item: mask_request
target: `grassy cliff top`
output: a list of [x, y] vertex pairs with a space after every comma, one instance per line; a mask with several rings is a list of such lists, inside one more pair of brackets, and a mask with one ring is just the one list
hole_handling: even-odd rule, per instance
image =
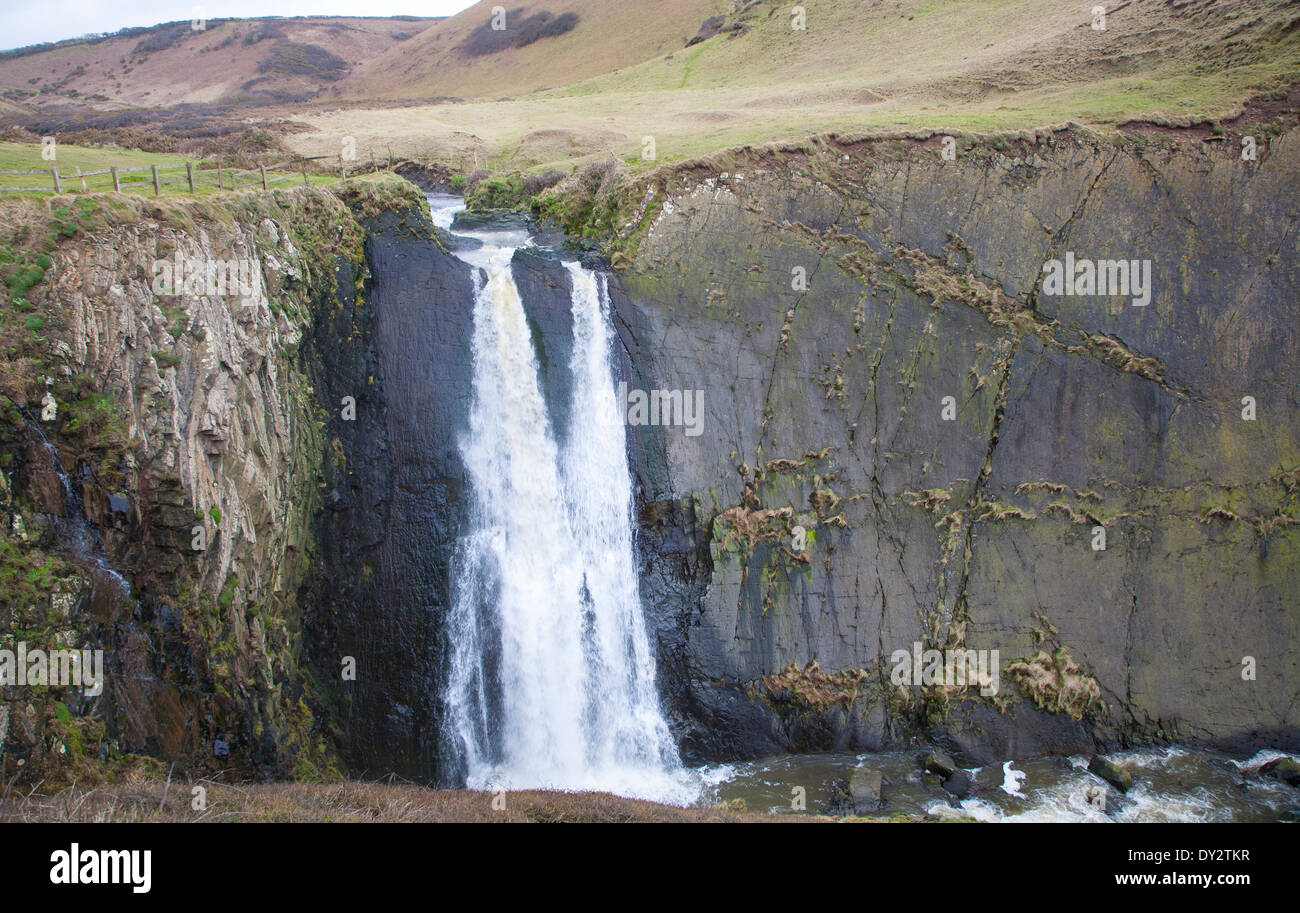
[[[364, 106], [300, 113], [296, 118], [315, 128], [287, 139], [296, 150], [316, 154], [332, 152], [344, 136], [354, 137], [359, 148], [455, 159], [465, 166], [497, 169], [570, 167], [616, 155], [636, 169], [695, 157], [728, 147], [793, 140], [821, 132], [855, 133], [926, 129], [981, 131], [1018, 130], [1071, 121], [1107, 130], [1133, 120], [1173, 126], [1234, 116], [1248, 98], [1284, 94], [1300, 70], [1300, 8], [1283, 0], [1248, 0], [1227, 4], [1206, 0], [1109, 2], [1105, 17], [1094, 16], [1092, 0], [894, 0], [806, 0], [799, 19], [788, 4], [757, 0], [733, 5], [669, 51], [622, 66], [566, 86], [534, 91], [532, 79], [511, 87], [494, 76], [493, 95], [465, 101], [398, 107]], [[422, 85], [424, 62], [408, 60], [408, 80]], [[610, 18], [607, 41], [620, 41], [617, 21]], [[547, 42], [517, 51], [541, 54]], [[585, 28], [598, 27], [591, 10]]]

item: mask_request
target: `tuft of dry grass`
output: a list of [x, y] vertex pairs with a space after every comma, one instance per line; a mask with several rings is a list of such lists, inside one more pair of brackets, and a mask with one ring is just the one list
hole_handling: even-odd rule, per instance
[[751, 552], [755, 544], [762, 540], [777, 540], [788, 538], [794, 513], [792, 508], [786, 507], [775, 509], [751, 509], [745, 506], [735, 506], [719, 514], [716, 521], [727, 528], [721, 539], [721, 548], [725, 550], [737, 542], [747, 553]]
[[1138, 375], [1161, 384], [1165, 383], [1164, 367], [1157, 358], [1138, 355], [1117, 338], [1101, 333], [1085, 334], [1085, 345], [1068, 347], [1070, 352], [1084, 352], [1090, 350], [1098, 355], [1103, 361], [1120, 370]]
[[793, 663], [780, 672], [764, 676], [762, 682], [769, 696], [774, 700], [787, 696], [790, 701], [806, 705], [818, 711], [825, 710], [836, 705], [849, 706], [856, 697], [859, 684], [868, 678], [869, 672], [865, 669], [847, 669], [832, 673], [821, 672], [818, 660], [814, 660], [802, 669]]
[[925, 489], [919, 492], [910, 490], [903, 492], [911, 505], [933, 513], [939, 513], [952, 498], [951, 491], [937, 489]]
[[1056, 713], [1064, 713], [1077, 721], [1093, 710], [1104, 711], [1105, 707], [1098, 681], [1084, 672], [1063, 647], [1050, 654], [1042, 650], [1026, 660], [1009, 664], [1005, 670], [1006, 676], [1016, 682], [1024, 695], [1032, 700], [1038, 709]]

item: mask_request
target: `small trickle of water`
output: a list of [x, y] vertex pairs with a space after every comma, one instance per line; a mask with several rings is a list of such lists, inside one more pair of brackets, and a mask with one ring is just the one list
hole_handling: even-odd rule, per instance
[[85, 518], [81, 496], [64, 471], [55, 448], [38, 425], [29, 421], [28, 428], [39, 440], [50, 462], [50, 468], [60, 481], [64, 494], [62, 514], [55, 517], [55, 526], [61, 543], [75, 560], [88, 570], [92, 577], [97, 597], [106, 593], [120, 597], [129, 596], [131, 587], [128, 581], [110, 565], [98, 544], [91, 536], [89, 523]]

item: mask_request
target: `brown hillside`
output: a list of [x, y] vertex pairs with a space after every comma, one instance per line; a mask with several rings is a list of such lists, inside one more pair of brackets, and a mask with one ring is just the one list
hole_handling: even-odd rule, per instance
[[192, 31], [189, 21], [164, 24], [139, 33], [111, 36], [103, 40], [67, 42], [34, 53], [8, 52], [0, 56], [0, 91], [7, 102], [33, 111], [77, 101], [103, 109], [164, 106], [185, 103], [263, 103], [303, 100], [344, 79], [350, 71], [428, 28], [436, 19], [306, 17], [213, 21], [202, 31]]
[[[371, 98], [425, 98], [436, 97], [493, 98], [564, 86], [678, 50], [698, 32], [704, 20], [733, 6], [725, 0], [658, 0], [654, 2], [618, 3], [607, 0], [548, 0], [516, 5], [484, 0], [372, 61], [341, 82], [336, 89], [345, 96]], [[577, 14], [576, 23], [560, 34], [531, 41], [521, 47], [510, 46], [511, 40], [522, 40], [547, 19], [553, 22], [566, 14]], [[491, 32], [492, 8], [499, 5], [507, 9], [506, 30]]]

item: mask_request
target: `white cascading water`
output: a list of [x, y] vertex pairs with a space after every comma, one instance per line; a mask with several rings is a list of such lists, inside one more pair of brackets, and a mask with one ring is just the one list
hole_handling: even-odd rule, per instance
[[[625, 437], [609, 355], [612, 332], [604, 277], [571, 262], [573, 336], [571, 422], [562, 450], [551, 427], [527, 320], [510, 265], [514, 251], [528, 241], [524, 231], [465, 232], [484, 246], [458, 255], [475, 268], [473, 388], [468, 431], [460, 447], [474, 493], [470, 529], [459, 545], [454, 599], [449, 628], [451, 659], [447, 698], [448, 721], [472, 788], [597, 790], [684, 804], [696, 798], [697, 790], [684, 770], [657, 701], [654, 662], [641, 611], [632, 540], [632, 485], [625, 455]], [[434, 209], [435, 221], [448, 228], [454, 208]]]

